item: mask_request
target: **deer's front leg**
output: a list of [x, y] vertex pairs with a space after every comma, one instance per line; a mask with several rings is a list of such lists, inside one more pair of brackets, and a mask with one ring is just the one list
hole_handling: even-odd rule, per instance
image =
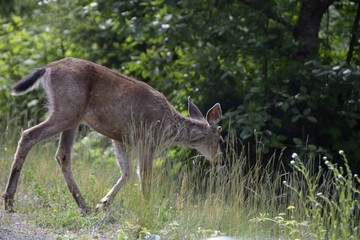
[[138, 159], [138, 167], [137, 172], [140, 184], [140, 188], [145, 199], [145, 200], [149, 201], [151, 197], [152, 176], [154, 154], [154, 150], [149, 150], [152, 148], [147, 149], [140, 147], [139, 146]]
[[121, 144], [122, 143], [113, 140], [113, 143], [115, 152], [115, 156], [117, 160], [117, 162], [121, 170], [121, 176], [112, 189], [108, 192], [106, 196], [102, 198], [100, 202], [97, 206], [96, 208], [99, 209], [104, 209], [110, 205], [114, 198], [124, 184], [129, 180], [130, 176], [130, 161], [129, 156], [127, 152]]

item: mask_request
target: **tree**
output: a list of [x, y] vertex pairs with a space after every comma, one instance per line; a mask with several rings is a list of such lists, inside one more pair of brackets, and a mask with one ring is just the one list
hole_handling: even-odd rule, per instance
[[[360, 141], [359, 130], [359, 66], [358, 47], [357, 42], [358, 36], [357, 3], [346, 0], [273, 0], [269, 1], [249, 0], [228, 1], [210, 0], [192, 1], [188, 0], [174, 1], [161, 0], [139, 1], [91, 0], [81, 1], [54, 0], [35, 3], [31, 1], [14, 2], [11, 14], [2, 17], [0, 49], [4, 53], [0, 59], [0, 82], [8, 89], [10, 85], [34, 68], [60, 58], [69, 56], [85, 58], [118, 70], [147, 82], [163, 92], [178, 107], [185, 110], [186, 98], [190, 94], [203, 110], [220, 101], [226, 113], [223, 124], [227, 127], [229, 122], [237, 131], [240, 138], [245, 142], [254, 140], [254, 128], [257, 136], [261, 138], [268, 153], [272, 154], [274, 150], [286, 148], [290, 151], [302, 151], [317, 154], [332, 154], [341, 148], [358, 160], [356, 143]], [[20, 99], [15, 109], [35, 110], [40, 103], [30, 109]], [[13, 98], [7, 98], [0, 98], [6, 102]]]
[[352, 34], [351, 39], [349, 43], [349, 48], [346, 60], [347, 65], [350, 65], [353, 55], [355, 48], [358, 44], [357, 43], [359, 33], [360, 24], [359, 26], [360, 16], [360, 2], [358, 1], [354, 1], [357, 2], [357, 9], [356, 14], [353, 25]]

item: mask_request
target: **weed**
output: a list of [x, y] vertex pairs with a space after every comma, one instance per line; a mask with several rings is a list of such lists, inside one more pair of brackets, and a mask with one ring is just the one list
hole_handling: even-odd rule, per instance
[[251, 220], [256, 223], [265, 222], [273, 222], [278, 228], [278, 233], [286, 237], [302, 239], [359, 239], [360, 233], [359, 229], [360, 211], [358, 200], [359, 196], [359, 180], [358, 175], [352, 173], [349, 167], [346, 156], [343, 151], [339, 151], [343, 158], [345, 168], [332, 163], [326, 157], [322, 158], [325, 165], [329, 169], [325, 169], [320, 166], [314, 166], [313, 160], [304, 163], [296, 153], [292, 155], [293, 159], [290, 163], [293, 169], [293, 171], [283, 183], [288, 191], [287, 193], [290, 204], [286, 210], [273, 217], [268, 214], [262, 214]]
[[[228, 235], [254, 238], [315, 239], [359, 239], [360, 233], [359, 227], [360, 213], [358, 201], [360, 178], [349, 169], [345, 154], [340, 152], [344, 161], [343, 168], [326, 159], [302, 159], [295, 153], [290, 163], [292, 171], [287, 173], [274, 157], [265, 162], [261, 153], [261, 142], [257, 144], [256, 163], [251, 165], [244, 148], [233, 133], [225, 148], [224, 166], [208, 166], [201, 157], [187, 159], [192, 164], [178, 164], [174, 158], [179, 158], [179, 154], [175, 154], [173, 149], [165, 149], [155, 161], [151, 202], [146, 202], [140, 193], [138, 181], [134, 176], [121, 190], [108, 210], [91, 214], [85, 217], [80, 214], [61, 176], [61, 172], [54, 158], [56, 144], [51, 140], [41, 144], [33, 150], [24, 166], [24, 171], [19, 184], [17, 206], [18, 211], [24, 212], [29, 220], [41, 226], [66, 234], [70, 231], [84, 238], [141, 239], [149, 239], [157, 235], [162, 239], [203, 239], [209, 237]], [[109, 154], [109, 145], [99, 135], [89, 134], [90, 138], [80, 140], [74, 149], [73, 171], [88, 203], [94, 208], [99, 199], [111, 188], [121, 174]], [[0, 188], [4, 189], [14, 150], [16, 137], [7, 132], [8, 138], [1, 139], [0, 160]]]

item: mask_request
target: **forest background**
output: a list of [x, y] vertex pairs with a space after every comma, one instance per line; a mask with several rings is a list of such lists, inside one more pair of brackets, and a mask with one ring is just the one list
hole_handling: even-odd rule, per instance
[[217, 102], [221, 103], [224, 114], [223, 127], [234, 129], [246, 148], [252, 150], [253, 142], [261, 140], [264, 155], [289, 156], [293, 153], [327, 157], [336, 159], [340, 149], [345, 151], [352, 169], [360, 170], [359, 144], [360, 140], [360, 77], [359, 35], [360, 1], [356, 0], [201, 0], [197, 1], [187, 0], [172, 1], [168, 0], [127, 1], [103, 0], [41, 0], [2, 0], [0, 6], [0, 121], [3, 130], [15, 115], [24, 127], [32, 126], [43, 118], [46, 110], [43, 106], [45, 101], [41, 91], [21, 97], [15, 98], [10, 95], [10, 86], [36, 68], [65, 57], [84, 58], [117, 70], [146, 82], [162, 92], [181, 111], [186, 114], [186, 98], [190, 95], [203, 111]]

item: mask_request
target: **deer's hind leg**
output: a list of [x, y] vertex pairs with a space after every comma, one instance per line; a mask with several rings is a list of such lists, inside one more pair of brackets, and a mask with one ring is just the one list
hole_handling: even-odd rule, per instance
[[23, 164], [28, 154], [32, 147], [41, 141], [49, 138], [72, 126], [70, 121], [59, 120], [55, 118], [49, 117], [48, 119], [41, 123], [33, 127], [23, 131], [20, 138], [14, 158], [11, 169], [5, 192], [3, 195], [5, 207], [5, 210], [9, 211], [13, 211], [14, 196], [16, 191], [19, 178]]
[[64, 178], [67, 184], [67, 186], [78, 206], [83, 214], [86, 214], [89, 210], [73, 176], [71, 168], [71, 152], [74, 141], [75, 136], [78, 126], [66, 130], [61, 133], [59, 144], [56, 154], [56, 159], [60, 166]]
[[127, 150], [120, 142], [113, 140], [113, 143], [115, 152], [115, 156], [118, 164], [121, 170], [121, 176], [114, 186], [113, 187], [107, 194], [104, 198], [102, 198], [100, 202], [97, 206], [96, 208], [99, 209], [104, 209], [110, 205], [114, 198], [124, 184], [129, 180], [130, 176], [130, 161], [129, 154]]

